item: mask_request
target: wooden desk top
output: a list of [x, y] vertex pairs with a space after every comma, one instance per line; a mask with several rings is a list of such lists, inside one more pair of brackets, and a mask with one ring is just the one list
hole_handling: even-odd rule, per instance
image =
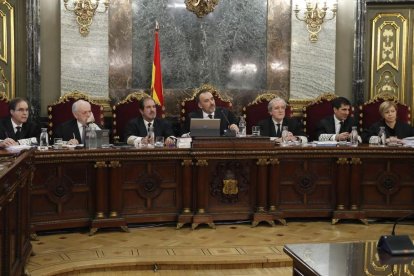
[[[414, 258], [400, 259], [388, 259], [378, 255], [376, 245], [377, 241], [369, 241], [365, 242], [343, 243], [296, 244], [286, 244], [283, 251], [292, 258], [294, 262], [294, 268], [305, 275], [342, 276], [347, 275], [351, 276], [358, 275], [413, 275], [414, 271]], [[394, 268], [394, 274], [391, 273]]]

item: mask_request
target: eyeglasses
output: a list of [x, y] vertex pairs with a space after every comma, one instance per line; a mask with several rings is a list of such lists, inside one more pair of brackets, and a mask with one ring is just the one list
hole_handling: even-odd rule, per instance
[[21, 108], [16, 110], [15, 111], [23, 113], [24, 112], [29, 112], [29, 109], [25, 109]]

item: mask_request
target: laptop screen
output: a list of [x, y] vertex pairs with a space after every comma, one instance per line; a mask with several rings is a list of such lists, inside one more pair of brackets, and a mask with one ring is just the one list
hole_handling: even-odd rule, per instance
[[190, 135], [193, 137], [216, 137], [220, 136], [220, 119], [209, 119], [191, 118], [190, 127]]

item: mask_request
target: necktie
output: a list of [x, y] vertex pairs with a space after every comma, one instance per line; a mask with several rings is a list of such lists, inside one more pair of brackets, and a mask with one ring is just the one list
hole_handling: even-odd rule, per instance
[[148, 134], [150, 131], [150, 130], [152, 123], [148, 123], [147, 132]]
[[208, 114], [209, 119], [213, 119], [213, 118], [212, 114]]
[[281, 125], [279, 122], [277, 125], [276, 123], [277, 128], [276, 133], [276, 137], [281, 137]]
[[86, 128], [85, 124], [83, 127], [82, 125], [81, 142], [83, 144], [85, 144]]
[[21, 126], [16, 126], [16, 130], [15, 134], [16, 140], [22, 139], [21, 138]]
[[340, 125], [339, 134], [345, 131], [344, 128], [344, 122], [342, 121], [340, 121]]

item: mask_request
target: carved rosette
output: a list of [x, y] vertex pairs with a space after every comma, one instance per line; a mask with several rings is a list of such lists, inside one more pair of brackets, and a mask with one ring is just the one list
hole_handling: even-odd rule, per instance
[[140, 196], [144, 198], [152, 198], [150, 199], [157, 197], [161, 192], [161, 178], [158, 174], [154, 173], [148, 174], [149, 173], [145, 173], [140, 176], [138, 181], [137, 182], [138, 185], [137, 189]]
[[394, 194], [399, 191], [400, 187], [400, 180], [399, 176], [393, 173], [389, 172], [383, 172], [378, 178], [377, 183], [377, 187], [380, 192], [386, 195], [390, 195]]
[[309, 194], [313, 193], [316, 187], [315, 182], [317, 178], [317, 177], [314, 173], [307, 171], [297, 171], [295, 175], [296, 175], [295, 180], [295, 190], [299, 193], [303, 195], [305, 194]]
[[238, 202], [240, 193], [244, 193], [248, 191], [248, 181], [249, 169], [247, 166], [244, 171], [243, 165], [237, 161], [230, 161], [228, 162], [219, 162], [216, 167], [214, 175], [212, 177], [211, 188], [211, 195], [216, 198], [221, 202], [226, 203], [233, 203]]
[[47, 187], [48, 195], [49, 199], [56, 204], [62, 203], [68, 201], [72, 193], [73, 181], [67, 176], [57, 177], [59, 176], [54, 176], [49, 178], [46, 182], [45, 186]]

